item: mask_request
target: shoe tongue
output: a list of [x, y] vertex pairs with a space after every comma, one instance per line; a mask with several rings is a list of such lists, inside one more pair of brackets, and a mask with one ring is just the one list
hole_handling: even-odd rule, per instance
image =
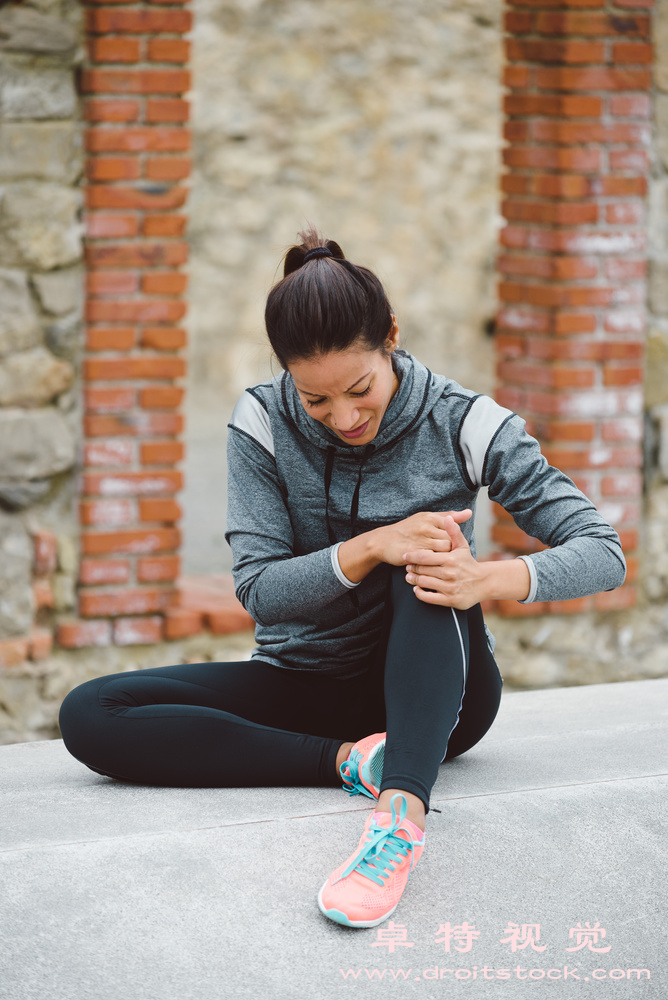
[[[386, 828], [391, 825], [391, 814], [384, 812], [375, 812], [373, 815], [374, 822], [378, 825]], [[405, 818], [402, 822], [402, 826], [407, 826], [412, 833], [414, 840], [421, 842], [424, 837], [424, 832], [419, 829], [413, 822]], [[401, 827], [396, 832], [401, 833]]]

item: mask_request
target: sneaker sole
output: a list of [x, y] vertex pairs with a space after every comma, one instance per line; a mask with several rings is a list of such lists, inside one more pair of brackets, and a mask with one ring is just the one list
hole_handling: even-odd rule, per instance
[[322, 894], [328, 883], [328, 879], [320, 889], [317, 899], [319, 908], [323, 914], [331, 920], [341, 925], [356, 928], [365, 928], [377, 926], [388, 918], [397, 908], [399, 900], [393, 907], [380, 917], [372, 920], [360, 921], [354, 921], [341, 911], [337, 909], [327, 909], [322, 900]]

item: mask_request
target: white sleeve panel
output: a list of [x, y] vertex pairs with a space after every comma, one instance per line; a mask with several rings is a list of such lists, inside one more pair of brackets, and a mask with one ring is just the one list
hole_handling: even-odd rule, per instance
[[275, 455], [274, 441], [268, 414], [259, 401], [250, 392], [245, 391], [235, 405], [230, 422], [234, 426], [243, 431], [264, 447], [271, 455]]
[[464, 456], [467, 472], [472, 482], [478, 486], [482, 485], [482, 471], [489, 444], [500, 426], [509, 416], [513, 415], [513, 411], [501, 406], [488, 396], [482, 395], [474, 400], [463, 422], [460, 433], [460, 445]]
[[343, 542], [338, 542], [331, 548], [331, 561], [334, 572], [340, 582], [350, 589], [352, 589], [360, 585], [360, 582], [355, 583], [351, 581], [346, 577], [341, 568], [338, 557], [338, 551], [342, 543]]
[[527, 598], [519, 603], [527, 604], [532, 603], [535, 599], [537, 588], [537, 575], [534, 563], [530, 556], [526, 555], [522, 555], [517, 557], [522, 559], [528, 567], [531, 581], [529, 594]]

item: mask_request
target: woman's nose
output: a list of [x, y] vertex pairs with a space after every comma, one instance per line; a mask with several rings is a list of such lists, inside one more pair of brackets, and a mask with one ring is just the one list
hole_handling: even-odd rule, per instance
[[334, 425], [337, 429], [345, 432], [353, 429], [359, 421], [359, 410], [355, 405], [347, 404], [332, 407], [332, 420]]

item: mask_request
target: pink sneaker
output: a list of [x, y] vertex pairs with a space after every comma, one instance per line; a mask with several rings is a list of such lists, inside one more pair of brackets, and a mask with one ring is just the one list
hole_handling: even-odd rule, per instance
[[[403, 893], [410, 873], [421, 857], [425, 842], [425, 834], [414, 824], [405, 818], [407, 803], [404, 795], [395, 792], [391, 801], [391, 815], [384, 812], [374, 812], [367, 818], [357, 851], [332, 873], [318, 894], [318, 905], [323, 914], [337, 923], [351, 927], [372, 927], [381, 923], [394, 912]], [[395, 802], [400, 799], [400, 812], [397, 817]]]
[[383, 770], [386, 733], [377, 733], [358, 741], [351, 749], [347, 758], [340, 766], [339, 771], [344, 783], [342, 787], [344, 791], [348, 791], [351, 796], [363, 794], [371, 798], [378, 799]]

